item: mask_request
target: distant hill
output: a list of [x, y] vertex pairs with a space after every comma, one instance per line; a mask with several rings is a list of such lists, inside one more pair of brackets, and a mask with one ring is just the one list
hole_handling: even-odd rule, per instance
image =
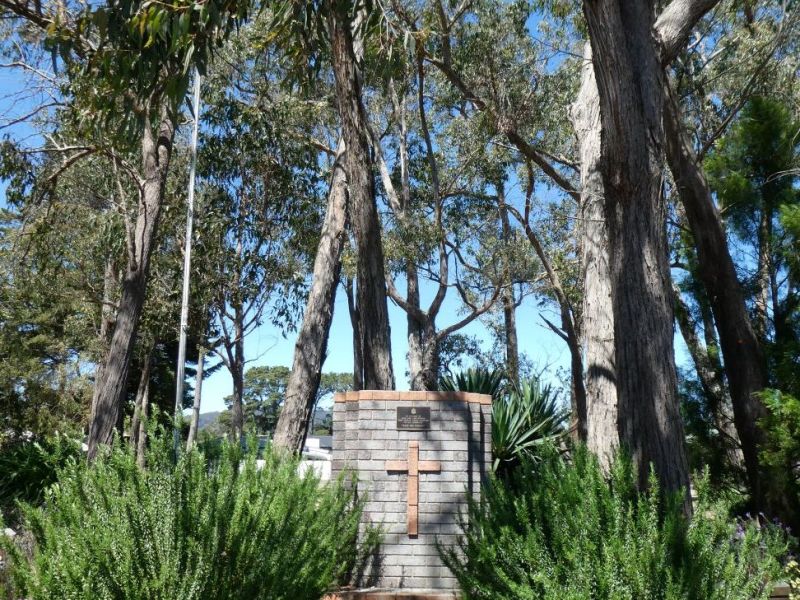
[[213, 412], [202, 413], [199, 415], [198, 428], [200, 431], [216, 423], [221, 412], [219, 411], [215, 411]]
[[[214, 426], [218, 421], [219, 417], [224, 411], [213, 411], [215, 412], [200, 413], [199, 418], [198, 429], [201, 430]], [[318, 426], [322, 425], [326, 420], [332, 418], [332, 411], [324, 408], [317, 408], [314, 415], [314, 424]]]

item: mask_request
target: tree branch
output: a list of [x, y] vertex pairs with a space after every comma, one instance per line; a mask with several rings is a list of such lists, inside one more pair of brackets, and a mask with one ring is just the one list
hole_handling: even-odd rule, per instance
[[670, 64], [685, 45], [690, 34], [697, 22], [717, 4], [720, 0], [672, 0], [662, 11], [656, 20], [654, 28], [655, 36], [659, 44], [661, 62], [663, 66]]

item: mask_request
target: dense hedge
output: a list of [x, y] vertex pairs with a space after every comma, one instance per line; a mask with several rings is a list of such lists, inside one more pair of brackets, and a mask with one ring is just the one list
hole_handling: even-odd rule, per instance
[[32, 559], [5, 543], [12, 552], [12, 574], [17, 593], [31, 599], [71, 598], [92, 599], [218, 599], [239, 598], [280, 600], [317, 599], [354, 567], [358, 558], [356, 544], [361, 504], [354, 500], [345, 480], [323, 485], [312, 473], [298, 477], [295, 461], [266, 452], [263, 466], [257, 467], [255, 454], [231, 445], [225, 447], [219, 460], [210, 463], [199, 450], [184, 454], [175, 462], [167, 446], [158, 443], [148, 454], [148, 469], [137, 468], [135, 456], [127, 447], [117, 447], [88, 467], [83, 460], [73, 460], [60, 472], [57, 483], [48, 492], [43, 507], [24, 506], [25, 528], [31, 531], [36, 543]]
[[779, 527], [730, 519], [725, 501], [710, 502], [704, 482], [699, 485], [699, 497], [692, 520], [684, 516], [679, 498], [663, 502], [654, 478], [648, 494], [637, 493], [632, 465], [628, 460], [618, 459], [607, 481], [594, 457], [581, 447], [566, 461], [553, 452], [540, 463], [519, 468], [508, 483], [493, 482], [486, 490], [482, 504], [472, 502], [459, 549], [442, 551], [446, 563], [455, 573], [469, 599], [528, 600], [751, 600], [767, 598], [775, 579], [781, 575], [780, 559], [786, 554], [787, 542]]

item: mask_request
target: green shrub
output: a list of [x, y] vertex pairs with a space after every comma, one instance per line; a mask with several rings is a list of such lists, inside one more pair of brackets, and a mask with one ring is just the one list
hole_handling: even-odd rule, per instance
[[786, 566], [786, 580], [790, 589], [790, 600], [800, 600], [800, 563], [798, 563], [796, 559], [791, 559]]
[[761, 450], [761, 461], [767, 472], [768, 482], [769, 505], [778, 511], [780, 519], [795, 528], [800, 530], [800, 399], [776, 390], [764, 390], [762, 397], [768, 409], [766, 417], [760, 421], [766, 438]]
[[18, 502], [37, 504], [41, 502], [47, 488], [55, 482], [58, 470], [62, 468], [71, 460], [81, 456], [80, 443], [60, 435], [56, 435], [39, 441], [17, 441], [3, 448], [0, 454], [0, 513], [0, 517], [5, 518], [8, 523], [13, 525], [18, 516], [16, 508]]
[[447, 391], [460, 391], [492, 395], [492, 446], [493, 462], [492, 469], [495, 474], [506, 475], [524, 460], [537, 460], [538, 450], [545, 444], [554, 444], [566, 431], [565, 425], [569, 412], [560, 406], [557, 395], [549, 385], [543, 385], [539, 379], [534, 377], [516, 386], [506, 380], [502, 371], [476, 368], [464, 371], [453, 377], [443, 378], [440, 382], [440, 389]]
[[486, 488], [482, 504], [472, 502], [460, 545], [456, 550], [441, 550], [444, 560], [458, 578], [467, 599], [518, 600], [622, 600], [751, 600], [768, 597], [772, 581], [782, 573], [778, 558], [786, 552], [786, 540], [777, 528], [728, 521], [726, 505], [708, 501], [705, 482], [700, 487], [700, 499], [695, 508], [695, 517], [689, 521], [682, 514], [679, 498], [661, 503], [655, 477], [651, 482], [651, 493], [641, 495], [636, 492], [634, 471], [629, 460], [616, 460], [609, 482], [605, 479], [595, 458], [580, 447], [567, 462], [552, 452], [540, 463], [519, 469], [505, 485], [496, 480]]
[[442, 391], [459, 391], [492, 395], [494, 400], [502, 396], [506, 383], [506, 377], [502, 370], [492, 370], [477, 368], [470, 368], [455, 375], [442, 378], [439, 383], [439, 386]]
[[505, 396], [492, 401], [492, 437], [493, 473], [505, 475], [525, 460], [537, 461], [539, 451], [543, 446], [557, 442], [566, 432], [565, 425], [569, 412], [559, 405], [558, 398], [550, 386], [543, 386], [536, 378], [525, 382]]
[[294, 600], [317, 599], [339, 579], [346, 576], [358, 557], [356, 543], [361, 504], [354, 501], [346, 480], [324, 485], [312, 474], [297, 476], [296, 461], [267, 452], [262, 468], [258, 468], [254, 451], [245, 453], [234, 445], [224, 446], [220, 460], [210, 463], [199, 450], [185, 453], [174, 463], [169, 448], [169, 435], [164, 443], [155, 441], [147, 457], [148, 469], [138, 469], [134, 454], [126, 447], [116, 447], [89, 467], [79, 460], [62, 470], [43, 507], [25, 506], [25, 524], [36, 541], [31, 561], [6, 543], [12, 557], [14, 581], [19, 595], [34, 599], [70, 598], [83, 599], [196, 599], [261, 598]]

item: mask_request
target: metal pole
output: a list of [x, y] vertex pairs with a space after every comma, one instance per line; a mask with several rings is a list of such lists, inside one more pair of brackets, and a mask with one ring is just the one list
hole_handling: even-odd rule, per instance
[[178, 359], [176, 373], [176, 386], [174, 424], [174, 449], [177, 457], [180, 439], [179, 427], [181, 422], [183, 393], [185, 374], [186, 344], [187, 338], [191, 261], [192, 238], [194, 210], [194, 197], [196, 162], [200, 104], [200, 75], [195, 68], [194, 79], [194, 100], [193, 104], [194, 120], [190, 153], [190, 167], [188, 189], [184, 263], [183, 272], [183, 284], [180, 323]]

